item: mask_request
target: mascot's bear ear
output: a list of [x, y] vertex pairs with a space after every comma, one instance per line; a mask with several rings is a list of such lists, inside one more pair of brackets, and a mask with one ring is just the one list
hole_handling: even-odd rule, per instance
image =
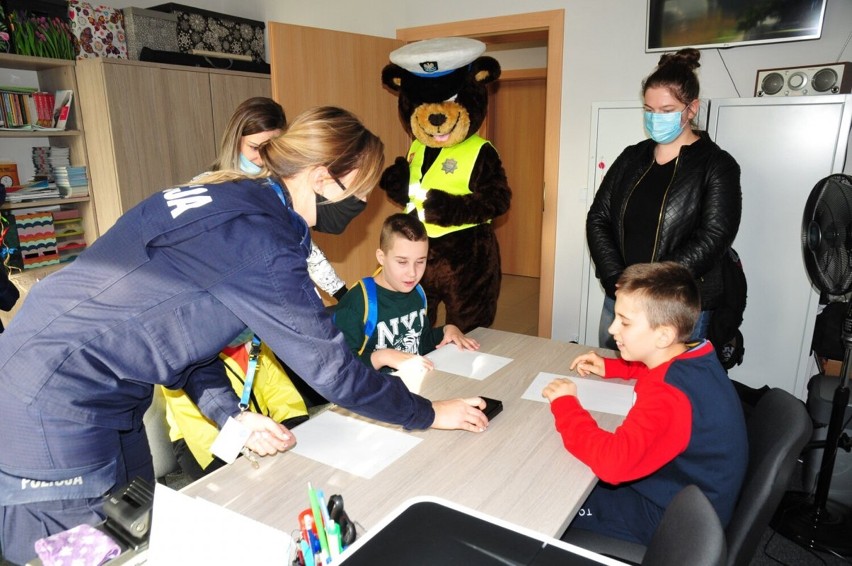
[[494, 58], [487, 56], [480, 56], [470, 64], [471, 74], [477, 82], [484, 85], [494, 81], [500, 77], [501, 71], [500, 65]]
[[382, 75], [382, 83], [394, 93], [399, 93], [402, 86], [403, 77], [407, 72], [401, 67], [393, 63], [390, 63], [383, 68]]

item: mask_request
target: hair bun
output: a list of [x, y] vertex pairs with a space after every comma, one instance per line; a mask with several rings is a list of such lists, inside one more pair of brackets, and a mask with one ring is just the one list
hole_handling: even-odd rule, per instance
[[659, 68], [669, 65], [682, 65], [691, 70], [693, 70], [699, 67], [700, 51], [694, 48], [685, 48], [673, 53], [667, 53], [662, 55], [658, 64], [658, 68]]

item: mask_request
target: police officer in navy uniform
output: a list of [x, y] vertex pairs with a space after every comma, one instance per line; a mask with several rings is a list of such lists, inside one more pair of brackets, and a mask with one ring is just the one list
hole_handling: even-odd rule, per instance
[[383, 144], [353, 116], [344, 110], [328, 107], [309, 110], [296, 119], [285, 134], [262, 145], [264, 171], [252, 179], [237, 171], [219, 171], [195, 183], [158, 192], [127, 212], [74, 262], [36, 284], [0, 341], [0, 548], [5, 559], [22, 563], [34, 557], [33, 541], [84, 523], [100, 522], [102, 496], [140, 476], [153, 481], [151, 457], [142, 421], [156, 384], [183, 389], [220, 428], [233, 416], [252, 432], [245, 446], [264, 456], [291, 448], [296, 440], [285, 427], [262, 415], [243, 411], [217, 357], [220, 350], [249, 326], [273, 351], [326, 398], [365, 416], [415, 429], [436, 428], [482, 431], [487, 425], [479, 397], [432, 402], [409, 392], [400, 381], [367, 368], [350, 353], [341, 334], [336, 330], [307, 274], [306, 259], [311, 245], [309, 228], [316, 220], [316, 194], [325, 184], [342, 183], [347, 189], [342, 197], [367, 195], [378, 182], [383, 162]]

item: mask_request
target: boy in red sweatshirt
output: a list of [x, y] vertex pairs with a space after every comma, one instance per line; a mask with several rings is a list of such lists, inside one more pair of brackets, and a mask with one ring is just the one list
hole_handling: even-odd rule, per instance
[[686, 485], [696, 484], [713, 504], [723, 525], [729, 522], [740, 491], [748, 461], [748, 449], [745, 424], [739, 400], [709, 341], [687, 343], [700, 311], [699, 289], [689, 271], [675, 261], [631, 265], [622, 273], [617, 286], [614, 323], [609, 327], [622, 358], [604, 358], [592, 352], [577, 357], [569, 367], [583, 376], [593, 373], [602, 377], [635, 379], [636, 402], [621, 425], [613, 432], [603, 431], [576, 399], [576, 385], [567, 378], [554, 379], [541, 393], [550, 401], [556, 427], [567, 450], [590, 467], [600, 479], [569, 528], [584, 529], [647, 545], [671, 499]]

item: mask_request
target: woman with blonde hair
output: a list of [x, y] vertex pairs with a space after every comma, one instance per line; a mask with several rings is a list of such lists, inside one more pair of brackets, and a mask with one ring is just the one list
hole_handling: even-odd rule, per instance
[[310, 247], [309, 225], [317, 213], [314, 195], [327, 185], [342, 183], [344, 196], [368, 194], [378, 182], [383, 165], [383, 143], [346, 110], [321, 107], [296, 118], [285, 133], [258, 148], [269, 179], [220, 170], [190, 184], [163, 190], [128, 211], [75, 261], [35, 286], [0, 341], [0, 550], [7, 561], [24, 563], [31, 559], [35, 540], [81, 524], [101, 522], [103, 496], [138, 476], [153, 481], [153, 470], [142, 418], [151, 401], [154, 384], [184, 389], [206, 416], [222, 427], [230, 417], [250, 431], [245, 447], [263, 456], [292, 448], [296, 440], [286, 428], [264, 415], [239, 410], [239, 400], [225, 377], [218, 352], [248, 327], [255, 331], [281, 359], [327, 399], [362, 415], [412, 429], [432, 428], [483, 431], [487, 425], [479, 397], [432, 402], [408, 391], [399, 379], [369, 369], [350, 353], [313, 287], [305, 263]]

